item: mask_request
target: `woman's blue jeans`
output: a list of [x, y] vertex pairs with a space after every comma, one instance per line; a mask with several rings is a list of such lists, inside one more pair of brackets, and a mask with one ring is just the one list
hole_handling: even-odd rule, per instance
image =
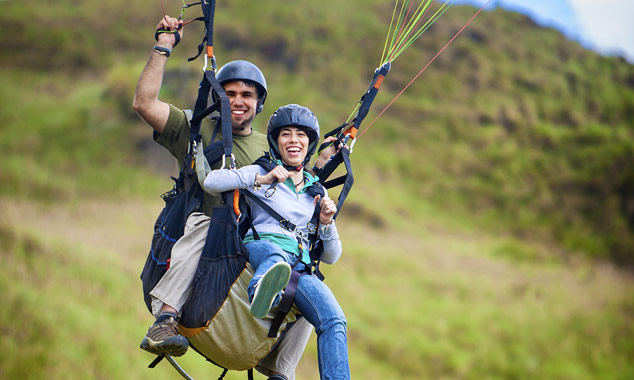
[[[345, 316], [334, 295], [324, 282], [312, 275], [302, 275], [299, 280], [294, 302], [300, 312], [315, 328], [317, 336], [319, 372], [321, 380], [330, 379], [343, 380], [350, 379], [350, 373], [348, 359], [347, 332]], [[273, 264], [283, 261], [292, 265], [296, 259], [293, 255], [284, 251], [280, 247], [269, 241], [257, 240], [248, 243], [246, 246], [249, 252], [249, 261], [255, 272], [248, 289], [249, 297], [253, 297], [255, 284]], [[301, 263], [294, 268], [301, 271], [305, 267]]]

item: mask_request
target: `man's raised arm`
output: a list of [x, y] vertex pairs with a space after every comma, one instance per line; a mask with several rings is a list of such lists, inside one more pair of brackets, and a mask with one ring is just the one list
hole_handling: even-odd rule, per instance
[[[159, 133], [162, 133], [168, 119], [170, 110], [169, 105], [158, 98], [162, 83], [166, 63], [170, 53], [176, 43], [175, 33], [158, 33], [158, 40], [150, 57], [140, 76], [135, 92], [133, 107], [136, 112], [155, 130]], [[182, 21], [168, 16], [164, 17], [157, 26], [157, 30], [176, 31], [182, 38]]]

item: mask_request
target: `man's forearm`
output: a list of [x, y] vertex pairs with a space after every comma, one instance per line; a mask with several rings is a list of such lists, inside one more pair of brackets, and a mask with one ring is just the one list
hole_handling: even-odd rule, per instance
[[169, 105], [163, 102], [158, 99], [162, 83], [165, 67], [168, 57], [153, 50], [142, 72], [137, 85], [133, 105], [134, 110], [151, 126], [158, 132], [161, 133], [165, 126], [169, 115]]
[[134, 110], [153, 128], [158, 132], [162, 133], [168, 120], [170, 109], [169, 105], [159, 100], [159, 96], [166, 64], [168, 58], [176, 42], [176, 32], [180, 40], [182, 36], [182, 21], [172, 17], [166, 16], [157, 25], [157, 31], [176, 31], [169, 33], [157, 33], [157, 44], [155, 45], [137, 84], [133, 105]]

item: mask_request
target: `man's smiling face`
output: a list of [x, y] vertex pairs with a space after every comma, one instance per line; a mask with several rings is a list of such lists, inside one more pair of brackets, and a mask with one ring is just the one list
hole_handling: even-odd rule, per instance
[[242, 81], [229, 82], [224, 84], [225, 91], [230, 101], [232, 124], [232, 130], [234, 134], [241, 135], [247, 135], [251, 133], [251, 124], [256, 114], [258, 102], [258, 95], [255, 86], [251, 86]]

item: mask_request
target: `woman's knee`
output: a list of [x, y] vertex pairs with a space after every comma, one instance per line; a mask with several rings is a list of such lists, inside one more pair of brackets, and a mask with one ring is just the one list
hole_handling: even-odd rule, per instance
[[249, 242], [246, 246], [249, 253], [249, 262], [251, 263], [252, 267], [256, 268], [265, 260], [273, 256], [279, 256], [280, 259], [284, 260], [285, 253], [278, 246], [273, 243], [269, 241], [261, 240], [257, 240], [255, 241]]
[[346, 334], [347, 328], [347, 321], [343, 312], [339, 313], [333, 313], [329, 315], [324, 315], [320, 321], [319, 326], [315, 326], [316, 332], [319, 335], [327, 331], [334, 333], [338, 333], [340, 332]]

